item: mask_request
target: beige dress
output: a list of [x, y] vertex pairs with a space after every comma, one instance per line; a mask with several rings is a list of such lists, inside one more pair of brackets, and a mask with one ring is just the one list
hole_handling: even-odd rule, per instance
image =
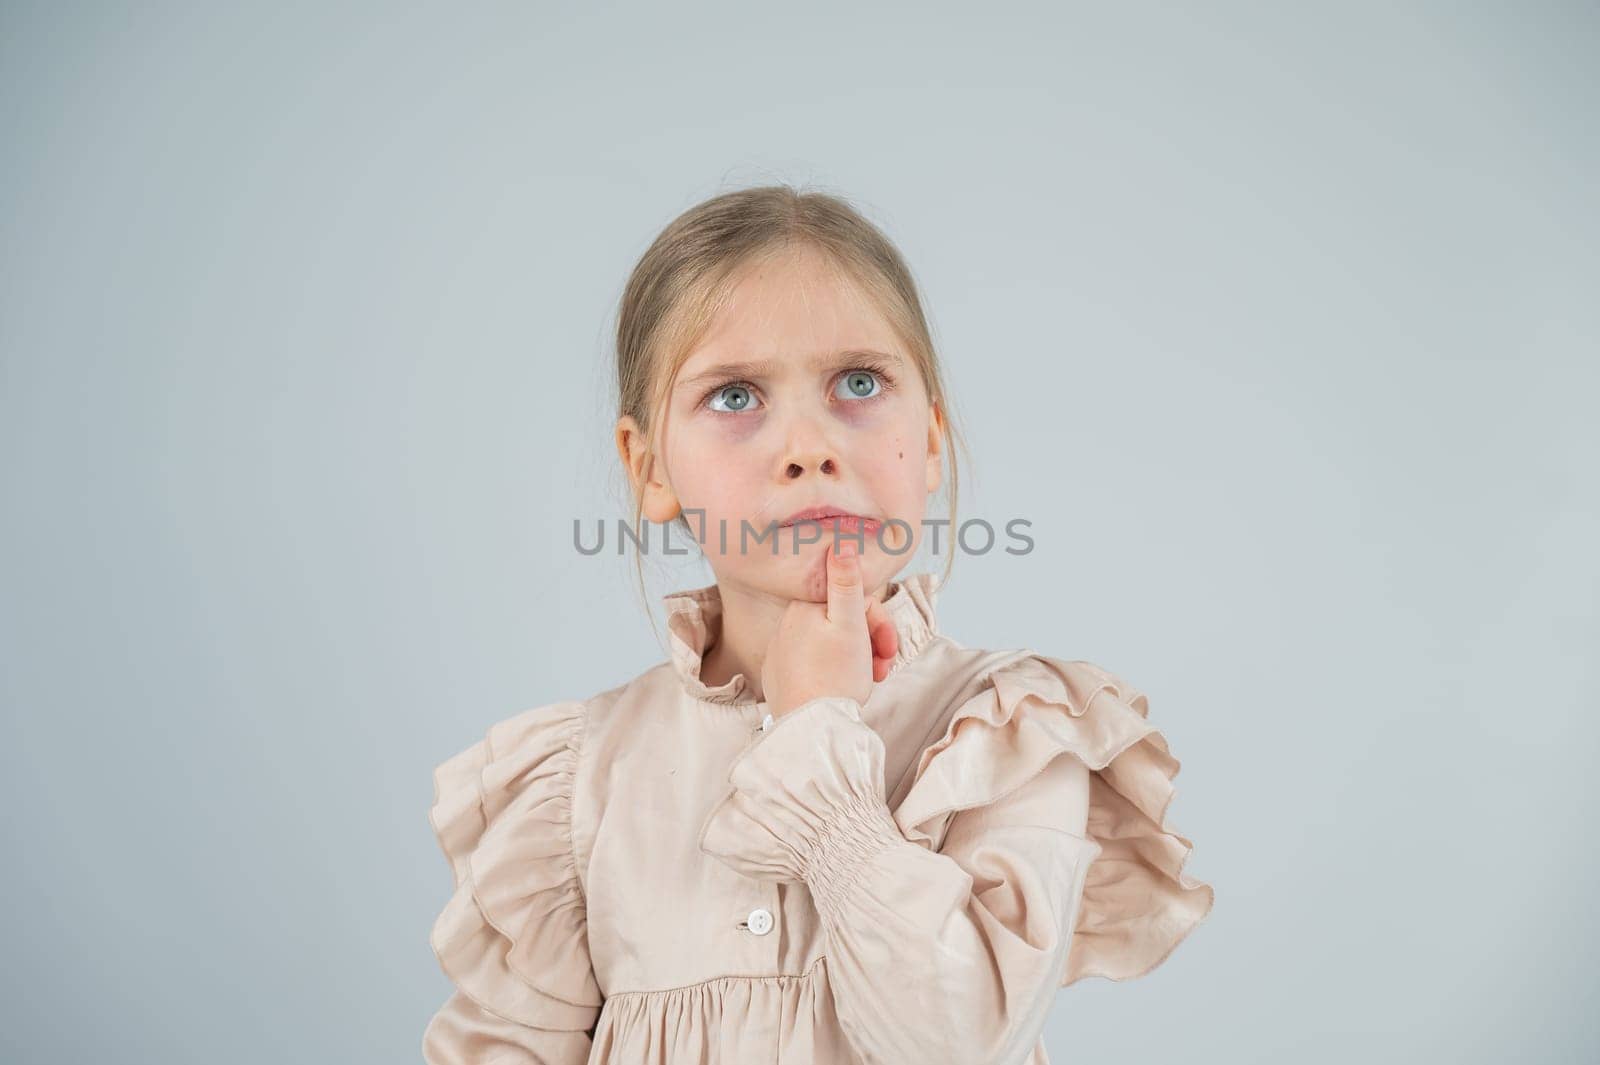
[[665, 596], [672, 657], [633, 680], [589, 699], [536, 706], [491, 726], [485, 738], [437, 767], [431, 821], [453, 870], [455, 889], [432, 929], [431, 944], [455, 989], [423, 1033], [424, 1059], [434, 1065], [603, 1065], [1046, 1063], [1040, 1035], [1056, 990], [1089, 975], [1123, 980], [1149, 973], [1212, 909], [1213, 888], [1181, 872], [1193, 846], [1165, 820], [1178, 767], [1139, 690], [1089, 662], [964, 647], [937, 630], [934, 575], [918, 573], [894, 582], [885, 604], [900, 636], [892, 671], [863, 704], [844, 697], [818, 698], [773, 721], [739, 676], [717, 687], [700, 681], [701, 656], [719, 635], [720, 601], [715, 585]]

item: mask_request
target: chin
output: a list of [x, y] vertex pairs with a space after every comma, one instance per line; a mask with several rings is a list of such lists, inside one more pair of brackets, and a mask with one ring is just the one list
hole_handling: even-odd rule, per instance
[[793, 597], [799, 600], [817, 603], [826, 603], [828, 597], [826, 575], [821, 569], [808, 570], [800, 580], [800, 586]]
[[827, 601], [826, 569], [822, 553], [818, 552], [814, 557], [802, 556], [780, 560], [775, 559], [769, 564], [747, 569], [736, 577], [743, 585], [775, 598], [822, 603]]
[[[782, 582], [794, 590], [789, 598], [825, 604], [828, 600], [826, 551], [818, 550], [814, 556], [797, 559], [803, 566], [798, 572]], [[860, 557], [860, 569], [864, 583], [864, 592], [870, 596], [885, 581], [879, 572], [881, 562], [877, 556], [870, 554]]]

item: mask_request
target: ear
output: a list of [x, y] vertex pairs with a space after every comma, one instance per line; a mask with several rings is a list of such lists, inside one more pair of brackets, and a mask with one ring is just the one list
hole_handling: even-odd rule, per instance
[[681, 511], [681, 506], [665, 477], [664, 466], [656, 455], [648, 454], [648, 437], [631, 415], [624, 415], [618, 420], [615, 437], [619, 456], [628, 473], [635, 498], [641, 498], [643, 516], [652, 523], [663, 524], [672, 521]]
[[938, 490], [942, 480], [943, 465], [942, 460], [944, 442], [943, 433], [945, 424], [943, 412], [936, 400], [930, 403], [930, 414], [927, 445], [926, 489], [930, 494]]

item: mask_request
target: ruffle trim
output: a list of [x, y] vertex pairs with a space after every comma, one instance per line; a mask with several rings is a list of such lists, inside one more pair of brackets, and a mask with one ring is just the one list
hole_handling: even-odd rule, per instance
[[991, 686], [956, 711], [941, 738], [922, 753], [911, 788], [893, 815], [905, 837], [937, 851], [955, 812], [991, 803], [1019, 789], [1062, 753], [1078, 757], [1092, 770], [1087, 832], [1097, 851], [1088, 872], [1062, 987], [1089, 975], [1124, 980], [1141, 976], [1158, 966], [1212, 910], [1213, 888], [1182, 873], [1193, 847], [1166, 819], [1180, 765], [1161, 732], [1148, 721], [1148, 698], [1119, 677], [1085, 661], [1064, 661], [1028, 652], [994, 670]]
[[512, 1022], [556, 1030], [588, 1030], [604, 1002], [588, 956], [586, 910], [571, 847], [571, 796], [583, 722], [584, 704], [568, 701], [536, 707], [493, 725], [485, 738], [439, 765], [434, 771], [435, 795], [429, 818], [454, 875], [456, 889], [432, 928], [430, 943], [448, 977], [479, 1006]]
[[[748, 692], [748, 678], [739, 673], [720, 685], [708, 686], [701, 677], [704, 652], [719, 639], [724, 611], [719, 585], [714, 584], [677, 591], [663, 597], [668, 622], [670, 662], [688, 694], [702, 701], [726, 704], [755, 704], [758, 700]], [[892, 584], [883, 606], [898, 635], [898, 648], [888, 667], [890, 676], [919, 655], [938, 635], [937, 617], [938, 575], [921, 572], [902, 576]]]

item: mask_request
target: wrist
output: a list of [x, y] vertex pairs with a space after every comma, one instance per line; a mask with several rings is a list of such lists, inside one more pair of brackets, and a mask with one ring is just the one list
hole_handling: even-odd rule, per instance
[[776, 699], [768, 704], [768, 709], [772, 716], [776, 719], [800, 710], [811, 704], [828, 699], [853, 699], [853, 697], [835, 694], [815, 693]]

